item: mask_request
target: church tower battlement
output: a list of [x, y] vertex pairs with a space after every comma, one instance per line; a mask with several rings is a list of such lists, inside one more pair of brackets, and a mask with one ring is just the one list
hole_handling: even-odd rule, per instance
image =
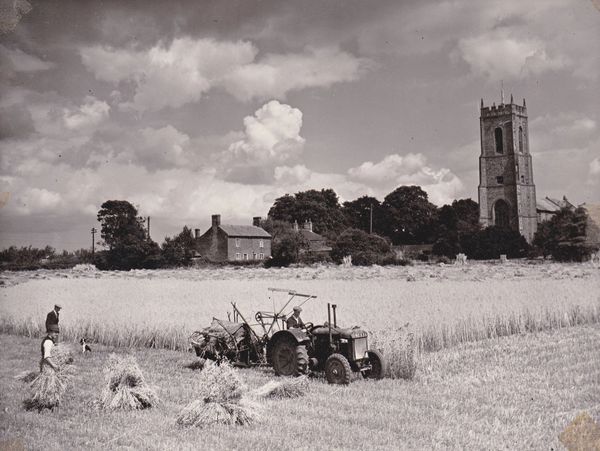
[[509, 104], [504, 104], [503, 94], [500, 105], [484, 106], [482, 98], [480, 110], [480, 124], [481, 154], [479, 159], [480, 177], [478, 193], [480, 210], [480, 222], [485, 227], [493, 225], [508, 227], [520, 232], [530, 244], [537, 229], [536, 198], [532, 167], [532, 159], [529, 150], [529, 141], [527, 107], [524, 98], [522, 106], [514, 103], [512, 95]]

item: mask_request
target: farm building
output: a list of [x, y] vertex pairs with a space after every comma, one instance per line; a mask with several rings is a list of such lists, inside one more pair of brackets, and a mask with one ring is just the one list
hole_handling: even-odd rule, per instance
[[332, 249], [329, 245], [328, 247], [326, 238], [318, 234], [313, 231], [312, 222], [311, 220], [306, 220], [301, 229], [298, 224], [295, 220], [293, 226], [293, 230], [301, 234], [308, 244], [308, 248], [307, 252], [318, 254], [316, 253], [325, 254], [330, 253]]
[[263, 260], [271, 257], [271, 243], [272, 239], [271, 235], [259, 226], [260, 222], [260, 217], [253, 218], [253, 225], [235, 225], [221, 224], [221, 216], [217, 214], [212, 215], [212, 226], [202, 236], [199, 229], [195, 230], [196, 249], [199, 255], [212, 262], [240, 261]]
[[536, 209], [538, 218], [538, 222], [549, 220], [562, 208], [567, 207], [571, 209], [575, 209], [576, 208], [564, 195], [562, 200], [555, 199], [547, 196], [542, 199], [537, 201]]

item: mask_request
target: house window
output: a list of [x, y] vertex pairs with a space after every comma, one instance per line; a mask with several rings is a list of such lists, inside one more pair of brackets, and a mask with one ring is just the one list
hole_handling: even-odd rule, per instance
[[237, 260], [241, 260], [241, 253], [236, 253], [235, 255], [235, 259]]
[[244, 253], [243, 256], [244, 256], [244, 260], [249, 260], [249, 255], [246, 253]]
[[503, 152], [503, 135], [501, 127], [497, 127], [494, 132], [495, 136], [495, 140], [496, 152], [502, 154]]
[[264, 240], [260, 239], [262, 240], [259, 240], [259, 246], [260, 248], [264, 248]]
[[264, 253], [259, 253], [258, 255], [258, 259], [261, 260], [265, 259], [264, 258]]
[[521, 182], [524, 183], [525, 183], [525, 179], [524, 175], [521, 175]]
[[241, 239], [239, 238], [235, 238], [235, 247], [240, 247], [241, 245]]
[[497, 176], [496, 179], [497, 183], [499, 184], [503, 184], [503, 176]]

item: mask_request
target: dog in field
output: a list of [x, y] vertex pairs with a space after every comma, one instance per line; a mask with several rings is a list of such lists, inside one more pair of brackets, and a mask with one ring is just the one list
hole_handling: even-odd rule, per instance
[[80, 339], [80, 344], [82, 347], [82, 353], [84, 354], [92, 351], [91, 347], [87, 344], [87, 341], [85, 337], [84, 337]]

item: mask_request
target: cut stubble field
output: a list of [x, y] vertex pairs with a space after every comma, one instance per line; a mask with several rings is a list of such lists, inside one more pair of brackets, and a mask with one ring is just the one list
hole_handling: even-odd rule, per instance
[[[597, 418], [600, 412], [600, 328], [596, 326], [579, 326], [557, 331], [529, 334], [465, 344], [420, 356], [419, 370], [414, 380], [358, 381], [346, 387], [329, 386], [320, 379], [310, 380], [307, 394], [303, 398], [261, 401], [261, 421], [251, 426], [214, 426], [208, 429], [177, 427], [175, 420], [182, 407], [194, 399], [193, 382], [199, 373], [184, 367], [194, 358], [190, 354], [163, 350], [138, 349], [129, 351], [97, 346], [92, 355], [75, 357], [76, 373], [58, 412], [25, 412], [21, 405], [24, 394], [22, 383], [13, 379], [15, 374], [36, 366], [37, 339], [0, 335], [0, 385], [3, 395], [0, 399], [0, 443], [20, 443], [30, 449], [273, 449], [560, 449], [558, 436], [577, 415], [584, 411]], [[91, 402], [100, 395], [103, 383], [101, 369], [112, 351], [129, 353], [137, 359], [148, 382], [155, 387], [162, 402], [154, 409], [135, 412], [104, 412], [94, 409]], [[241, 378], [253, 389], [273, 378], [272, 371], [266, 370], [238, 370]]]

